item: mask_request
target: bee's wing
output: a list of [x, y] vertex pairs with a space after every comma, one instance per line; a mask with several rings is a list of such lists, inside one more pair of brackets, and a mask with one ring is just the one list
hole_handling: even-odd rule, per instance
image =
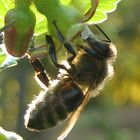
[[58, 140], [63, 140], [69, 133], [74, 126], [80, 115], [80, 114], [83, 110], [87, 104], [90, 98], [90, 91], [92, 86], [90, 86], [90, 87], [86, 93], [84, 99], [82, 103], [77, 109], [78, 110], [74, 110], [76, 111], [72, 112], [70, 116], [66, 122], [63, 129], [62, 130], [60, 134], [57, 139]]

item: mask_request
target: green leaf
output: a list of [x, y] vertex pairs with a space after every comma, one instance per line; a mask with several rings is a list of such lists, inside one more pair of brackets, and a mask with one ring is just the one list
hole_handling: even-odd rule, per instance
[[36, 36], [48, 31], [47, 26], [47, 21], [46, 17], [38, 12], [34, 5], [31, 6], [31, 7], [36, 16], [36, 21], [35, 34]]
[[[87, 22], [90, 23], [100, 23], [106, 20], [107, 18], [107, 13], [113, 12], [116, 9], [117, 5], [117, 3], [121, 0], [99, 0], [99, 4], [96, 11], [95, 15]], [[60, 0], [61, 3], [65, 5], [72, 5], [76, 7], [80, 12], [84, 14], [89, 8], [90, 10], [91, 4], [90, 6], [91, 1], [89, 0]], [[37, 23], [35, 29], [35, 35], [38, 35], [48, 31], [47, 27], [46, 23], [47, 24], [45, 16], [44, 16], [38, 12], [37, 11], [34, 5], [33, 4], [32, 8], [36, 15]], [[0, 0], [0, 8], [1, 6], [0, 15], [0, 28], [3, 27], [4, 23], [4, 17], [6, 13], [9, 9], [13, 8], [14, 4], [15, 3], [11, 0]]]
[[91, 4], [90, 0], [71, 0], [70, 4], [77, 8], [83, 15], [84, 13], [88, 7], [89, 10], [90, 6], [90, 2]]
[[6, 136], [4, 136], [4, 135], [0, 133], [0, 140], [7, 140]]
[[0, 28], [4, 26], [4, 17], [7, 11], [13, 7], [14, 5], [14, 3], [10, 0], [0, 0]]
[[70, 0], [60, 0], [61, 3], [65, 5], [67, 5], [72, 1]]
[[[122, 0], [99, 0], [99, 4], [94, 15], [93, 16], [87, 23], [96, 24], [104, 22], [107, 18], [107, 13], [113, 12], [117, 7], [117, 4]], [[91, 0], [71, 0], [70, 4], [71, 2], [71, 6], [72, 5], [78, 9], [78, 10], [84, 14], [84, 13], [90, 9], [91, 5]]]
[[116, 10], [117, 6], [117, 4], [122, 0], [99, 0], [99, 4], [94, 15], [88, 22], [89, 23], [90, 23], [94, 24], [92, 23], [96, 24], [104, 22], [106, 19], [107, 21], [107, 13], [110, 13]]
[[6, 54], [3, 52], [1, 52], [0, 55], [0, 64], [2, 64], [6, 58]]

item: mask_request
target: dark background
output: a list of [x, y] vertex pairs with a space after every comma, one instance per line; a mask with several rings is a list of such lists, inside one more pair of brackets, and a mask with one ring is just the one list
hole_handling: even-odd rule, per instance
[[[66, 139], [70, 140], [74, 139], [85, 140], [140, 140], [140, 70], [140, 26], [139, 9], [140, 1], [138, 0], [133, 1], [127, 0], [123, 0], [120, 2], [116, 11], [108, 16], [108, 20], [100, 25], [100, 26], [108, 35], [116, 46], [118, 50], [118, 58], [115, 64], [115, 75], [112, 81], [109, 82], [99, 96], [90, 100], [89, 104], [81, 115], [76, 125]], [[27, 60], [20, 60], [18, 66], [7, 69], [0, 73], [0, 125], [7, 130], [15, 131], [21, 135], [26, 140], [52, 140], [56, 139], [59, 131], [62, 127], [62, 124], [56, 127], [45, 131], [41, 133], [30, 132], [24, 128], [23, 117], [28, 104], [34, 96], [32, 95], [37, 95], [41, 90], [39, 86], [33, 78], [34, 74], [32, 69]]]

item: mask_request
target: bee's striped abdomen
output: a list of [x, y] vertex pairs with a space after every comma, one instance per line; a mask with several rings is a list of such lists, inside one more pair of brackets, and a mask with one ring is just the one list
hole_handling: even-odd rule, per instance
[[68, 112], [72, 112], [73, 111], [81, 104], [84, 97], [84, 95], [82, 91], [76, 84], [71, 81], [67, 81], [63, 86], [59, 93], [63, 100], [66, 108]]
[[32, 102], [29, 107], [25, 116], [25, 124], [27, 128], [34, 130], [41, 130], [49, 128], [54, 126], [60, 122], [61, 121], [67, 118], [70, 113], [78, 108], [79, 105], [81, 104], [84, 97], [84, 95], [79, 87], [74, 83], [70, 80], [66, 79], [61, 79], [61, 81], [55, 86], [51, 89], [44, 93], [40, 93], [40, 95], [34, 100]]

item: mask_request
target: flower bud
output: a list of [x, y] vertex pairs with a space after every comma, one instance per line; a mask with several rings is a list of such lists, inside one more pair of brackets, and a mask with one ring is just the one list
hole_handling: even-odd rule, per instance
[[35, 22], [36, 24], [36, 19], [34, 14], [27, 6], [26, 8], [20, 7], [21, 8], [16, 7], [8, 11], [5, 17], [5, 25], [6, 25], [12, 21], [14, 21], [14, 23], [4, 31], [4, 35], [5, 45], [7, 52], [11, 55], [15, 57], [22, 57], [26, 52], [29, 46], [29, 44], [34, 32]]

